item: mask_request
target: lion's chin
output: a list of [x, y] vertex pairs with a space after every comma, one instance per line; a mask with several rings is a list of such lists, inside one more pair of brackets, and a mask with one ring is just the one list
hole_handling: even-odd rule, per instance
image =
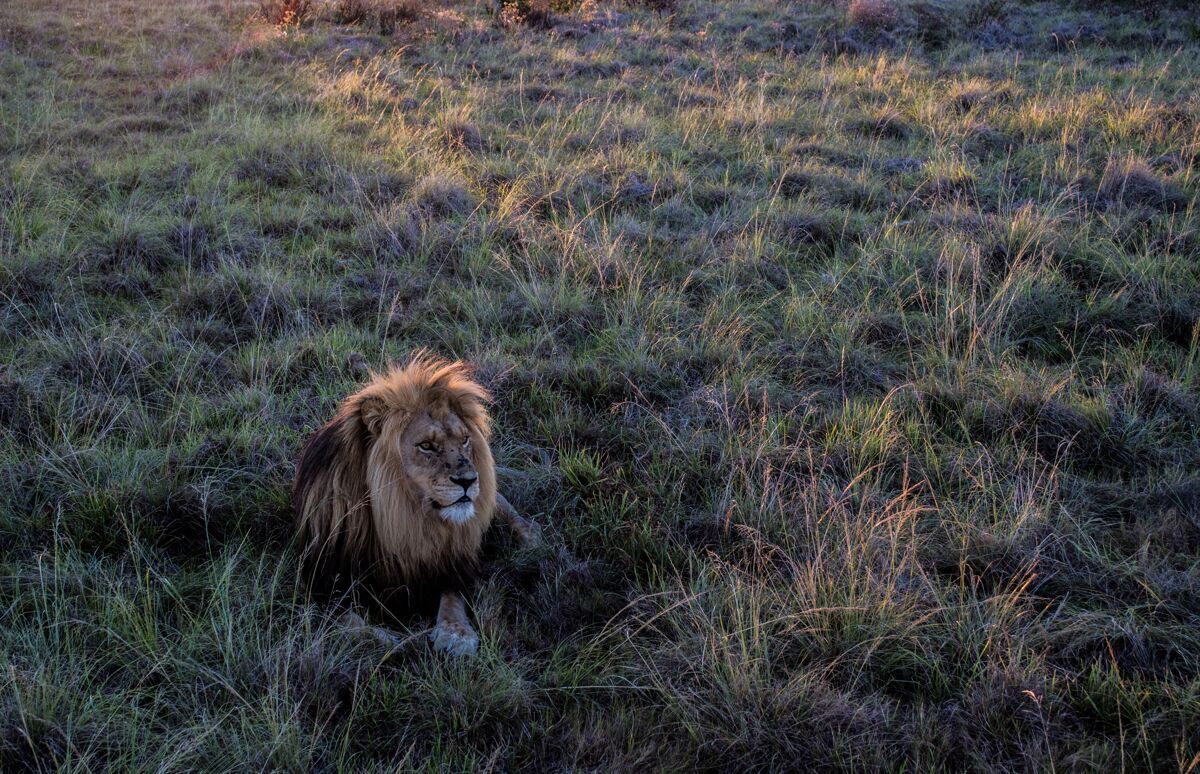
[[448, 506], [438, 509], [438, 515], [454, 524], [463, 524], [475, 516], [475, 506], [473, 502], [457, 502]]

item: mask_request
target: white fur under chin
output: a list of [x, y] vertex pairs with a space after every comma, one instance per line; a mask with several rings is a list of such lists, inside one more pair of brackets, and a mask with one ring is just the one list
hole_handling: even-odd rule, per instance
[[464, 502], [462, 503], [455, 503], [440, 509], [438, 512], [441, 517], [455, 524], [463, 524], [475, 516], [475, 507], [473, 502]]

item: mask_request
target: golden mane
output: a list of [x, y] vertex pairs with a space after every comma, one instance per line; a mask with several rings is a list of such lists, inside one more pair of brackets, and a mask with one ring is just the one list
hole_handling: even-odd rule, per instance
[[[309, 439], [301, 454], [292, 493], [295, 526], [302, 555], [302, 569], [312, 589], [332, 591], [366, 586], [374, 596], [404, 590], [410, 596], [422, 589], [460, 589], [474, 573], [483, 536], [496, 508], [495, 468], [489, 446], [490, 422], [486, 407], [491, 395], [471, 377], [468, 366], [419, 353], [405, 365], [373, 376], [368, 384], [342, 402], [333, 418]], [[440, 421], [452, 413], [468, 428], [479, 485], [474, 517], [459, 525], [427, 513], [427, 501], [413, 487], [395, 454], [401, 436], [412, 421]]]

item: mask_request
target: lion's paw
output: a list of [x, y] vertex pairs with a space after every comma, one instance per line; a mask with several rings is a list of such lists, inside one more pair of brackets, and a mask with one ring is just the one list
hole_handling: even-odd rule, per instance
[[542, 547], [544, 542], [539, 527], [532, 526], [525, 534], [521, 536], [519, 544], [520, 548], [528, 550], [533, 550]]
[[473, 655], [477, 652], [479, 640], [475, 631], [468, 626], [459, 623], [443, 621], [437, 624], [430, 635], [435, 647], [455, 656]]
[[393, 632], [383, 627], [369, 624], [358, 613], [348, 612], [341, 617], [340, 621], [345, 630], [361, 640], [373, 642], [393, 650], [401, 647], [406, 643], [403, 639]]
[[541, 529], [536, 523], [520, 517], [515, 517], [514, 524], [514, 530], [516, 534], [518, 547], [522, 549], [530, 550], [538, 548], [543, 544]]

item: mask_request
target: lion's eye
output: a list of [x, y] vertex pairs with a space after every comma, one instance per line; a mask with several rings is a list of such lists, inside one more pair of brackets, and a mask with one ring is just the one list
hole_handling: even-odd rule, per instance
[[417, 448], [424, 452], [431, 453], [436, 451], [436, 446], [432, 443], [428, 441], [419, 443]]

